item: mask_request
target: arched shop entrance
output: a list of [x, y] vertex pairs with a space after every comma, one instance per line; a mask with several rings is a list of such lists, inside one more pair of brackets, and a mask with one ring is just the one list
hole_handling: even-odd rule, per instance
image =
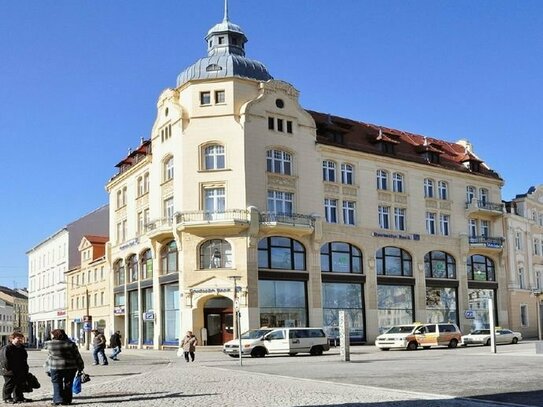
[[233, 339], [234, 326], [233, 311], [233, 303], [231, 299], [224, 297], [214, 297], [207, 301], [204, 306], [204, 325], [207, 330], [207, 345], [220, 345], [232, 339]]

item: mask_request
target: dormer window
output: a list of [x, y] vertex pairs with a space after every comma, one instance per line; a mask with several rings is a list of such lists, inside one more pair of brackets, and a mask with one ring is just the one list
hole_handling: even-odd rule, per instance
[[219, 45], [222, 45], [224, 42], [224, 37], [219, 37], [218, 40]]
[[395, 153], [394, 144], [387, 142], [382, 142], [379, 142], [378, 147], [379, 145], [379, 149], [382, 153], [389, 154], [393, 154]]

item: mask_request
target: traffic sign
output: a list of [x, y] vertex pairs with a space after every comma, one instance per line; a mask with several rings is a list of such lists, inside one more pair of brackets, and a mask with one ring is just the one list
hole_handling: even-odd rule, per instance
[[92, 329], [92, 322], [84, 322], [83, 327], [83, 328], [85, 332], [90, 332]]
[[466, 319], [475, 319], [475, 311], [471, 309], [464, 311], [464, 315]]

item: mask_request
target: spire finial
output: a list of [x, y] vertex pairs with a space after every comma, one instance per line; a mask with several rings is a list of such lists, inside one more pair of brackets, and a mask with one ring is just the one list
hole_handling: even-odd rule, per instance
[[224, 3], [224, 16], [223, 21], [225, 21], [225, 22], [229, 20], [228, 11], [228, 0], [225, 0]]

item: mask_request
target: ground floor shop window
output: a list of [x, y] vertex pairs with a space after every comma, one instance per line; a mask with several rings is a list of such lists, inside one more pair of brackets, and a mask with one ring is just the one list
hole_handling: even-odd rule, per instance
[[153, 308], [153, 288], [146, 288], [142, 290], [142, 307], [144, 315], [143, 326], [143, 344], [153, 344], [154, 330], [154, 317], [155, 319]]
[[377, 288], [378, 304], [378, 319], [379, 331], [383, 332], [393, 325], [404, 324], [409, 324], [414, 322], [414, 309], [413, 286], [407, 285], [391, 285], [379, 284]]
[[131, 291], [128, 293], [129, 321], [128, 320], [129, 326], [128, 328], [129, 330], [128, 340], [130, 344], [137, 344], [139, 337], [139, 322], [140, 316], [139, 312], [138, 295], [138, 291]]
[[178, 284], [169, 284], [162, 287], [162, 300], [163, 298], [162, 317], [163, 325], [162, 329], [164, 338], [163, 343], [167, 345], [178, 345], [179, 341], [180, 318], [179, 297], [179, 288]]
[[304, 281], [289, 281], [259, 280], [259, 287], [260, 326], [275, 327], [303, 327], [307, 326], [307, 310], [306, 289]]
[[458, 324], [457, 292], [456, 288], [446, 287], [427, 287], [426, 292], [426, 299], [427, 321], [429, 323], [438, 323], [445, 322]]
[[350, 331], [350, 342], [361, 342], [365, 340], [365, 335], [363, 315], [363, 288], [362, 284], [343, 283], [322, 283], [323, 307], [323, 316], [324, 326], [330, 338], [335, 339], [338, 335], [339, 311], [344, 310], [349, 319]]
[[[471, 330], [480, 329], [490, 329], [490, 322], [488, 304], [488, 300], [492, 299], [494, 304], [494, 308], [496, 311], [496, 303], [494, 289], [468, 289], [468, 305], [470, 309], [474, 311], [474, 318], [471, 325]], [[497, 318], [495, 321], [497, 326], [498, 323]]]

